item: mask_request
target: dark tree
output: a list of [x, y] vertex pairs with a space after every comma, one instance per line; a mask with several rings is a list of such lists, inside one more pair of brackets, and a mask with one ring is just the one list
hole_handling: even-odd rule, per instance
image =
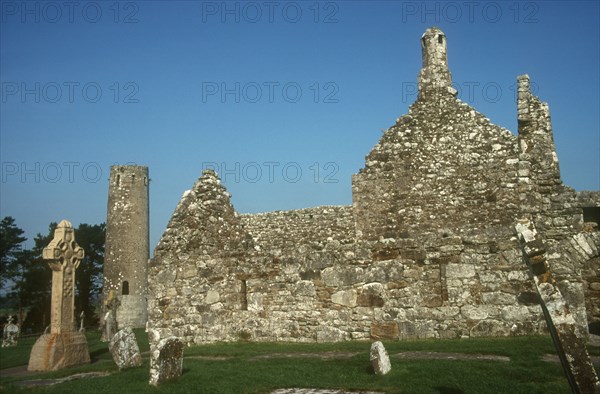
[[75, 235], [77, 242], [85, 251], [85, 257], [81, 262], [76, 272], [77, 292], [75, 301], [77, 311], [85, 311], [86, 321], [86, 325], [93, 325], [96, 323], [95, 316], [95, 308], [100, 302], [100, 293], [102, 285], [102, 277], [104, 258], [105, 232], [105, 224], [94, 225], [90, 225], [83, 223], [75, 230]]
[[16, 300], [19, 310], [28, 309], [27, 317], [24, 322], [24, 329], [30, 329], [35, 332], [42, 331], [50, 322], [51, 289], [52, 285], [52, 273], [47, 263], [42, 257], [42, 251], [50, 242], [53, 238], [57, 223], [53, 222], [49, 225], [48, 235], [37, 234], [34, 240], [34, 247], [30, 250], [25, 252], [25, 257], [23, 263], [23, 271], [22, 278], [16, 283], [14, 291], [9, 295]]
[[6, 285], [10, 287], [15, 280], [21, 273], [19, 265], [20, 265], [23, 251], [22, 247], [22, 243], [26, 241], [26, 238], [22, 236], [25, 232], [15, 225], [15, 221], [12, 217], [8, 216], [0, 220], [0, 290]]

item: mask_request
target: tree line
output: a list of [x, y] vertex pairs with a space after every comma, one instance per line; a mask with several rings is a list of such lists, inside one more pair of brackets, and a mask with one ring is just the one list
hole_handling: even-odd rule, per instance
[[[54, 231], [58, 225], [54, 222], [50, 223], [47, 234], [37, 234], [34, 238], [34, 246], [30, 249], [25, 249], [24, 244], [27, 240], [22, 229], [16, 225], [14, 218], [7, 216], [0, 221], [0, 315], [16, 314], [23, 333], [43, 331], [50, 322], [50, 316], [52, 273], [47, 261], [42, 259], [42, 251], [54, 237]], [[75, 239], [85, 252], [85, 256], [76, 271], [76, 286], [75, 299], [76, 317], [84, 310], [86, 327], [98, 324], [101, 293], [105, 243], [105, 223], [93, 225], [82, 223], [75, 230]], [[0, 324], [4, 323], [5, 319], [1, 319]]]

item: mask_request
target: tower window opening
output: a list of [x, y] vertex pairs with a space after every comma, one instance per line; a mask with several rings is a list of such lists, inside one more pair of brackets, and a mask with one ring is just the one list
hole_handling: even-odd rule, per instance
[[132, 183], [135, 183], [135, 175], [132, 175]]
[[443, 37], [442, 35], [438, 35], [438, 42], [439, 44], [443, 44]]
[[247, 290], [247, 284], [246, 280], [242, 280], [241, 283], [241, 287], [240, 291], [241, 295], [241, 309], [244, 310], [248, 310]]
[[594, 226], [596, 230], [600, 230], [600, 207], [584, 207], [583, 210], [583, 221], [586, 223], [595, 223], [595, 226]]
[[117, 174], [116, 178], [116, 182], [117, 186], [120, 186], [120, 174]]
[[122, 295], [129, 295], [129, 285], [128, 281], [124, 281], [122, 284]]
[[144, 177], [144, 185], [148, 186], [146, 185], [148, 185], [148, 181], [147, 177]]

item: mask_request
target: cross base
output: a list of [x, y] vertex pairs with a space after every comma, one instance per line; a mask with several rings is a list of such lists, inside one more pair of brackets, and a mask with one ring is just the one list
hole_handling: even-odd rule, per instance
[[32, 349], [28, 366], [28, 371], [52, 371], [79, 365], [91, 363], [87, 341], [85, 334], [78, 332], [70, 332], [43, 334], [35, 343]]

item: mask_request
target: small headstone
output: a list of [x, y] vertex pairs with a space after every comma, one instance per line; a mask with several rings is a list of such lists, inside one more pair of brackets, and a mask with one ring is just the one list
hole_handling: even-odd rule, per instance
[[113, 290], [111, 290], [108, 295], [105, 306], [106, 311], [104, 318], [104, 325], [101, 337], [101, 341], [105, 342], [109, 342], [118, 330], [117, 317], [117, 309], [121, 306], [120, 300], [116, 296]]
[[135, 335], [131, 327], [126, 327], [118, 331], [111, 339], [109, 345], [109, 349], [115, 362], [120, 370], [132, 367], [136, 367], [141, 365], [142, 359]]
[[80, 324], [79, 331], [80, 333], [84, 333], [85, 332], [84, 323], [84, 319], [85, 315], [84, 311], [81, 311], [80, 316]]
[[7, 323], [4, 327], [3, 332], [3, 336], [2, 347], [11, 347], [17, 345], [17, 339], [20, 331], [19, 326], [13, 323], [13, 316], [11, 315], [7, 318]]
[[384, 375], [388, 373], [391, 369], [391, 365], [389, 357], [387, 352], [381, 341], [376, 341], [371, 345], [370, 354], [370, 360], [375, 374], [380, 375]]
[[150, 370], [150, 379], [149, 383], [156, 386], [161, 383], [179, 376], [182, 374], [183, 354], [183, 344], [177, 337], [169, 337], [159, 341], [155, 349], [151, 351]]

